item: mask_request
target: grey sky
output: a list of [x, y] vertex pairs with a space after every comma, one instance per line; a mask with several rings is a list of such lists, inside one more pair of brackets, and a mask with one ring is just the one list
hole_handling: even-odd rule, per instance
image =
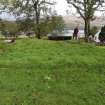
[[[67, 15], [66, 12], [66, 10], [69, 10], [70, 15], [71, 14], [76, 12], [77, 11], [73, 8], [75, 7], [69, 8], [67, 3], [66, 0], [55, 0], [57, 3], [55, 7], [56, 11], [57, 9], [58, 14], [63, 15]], [[101, 16], [103, 14], [101, 12], [97, 12], [95, 13], [97, 16]]]
[[55, 9], [57, 10], [58, 14], [62, 15], [66, 15], [66, 11], [68, 7], [68, 5], [66, 1], [67, 0], [56, 0], [57, 4], [56, 3]]
[[[53, 0], [56, 1], [55, 9], [59, 15], [66, 15], [66, 11], [68, 6], [66, 0]], [[1, 17], [5, 19], [10, 19], [11, 20], [12, 19], [13, 21], [14, 17], [13, 16], [5, 14], [4, 15], [3, 13]]]
[[[57, 12], [59, 15], [63, 15], [63, 16], [67, 15], [66, 12], [67, 8], [70, 12], [70, 13], [74, 13], [75, 11], [75, 9], [73, 8], [69, 8], [67, 3], [66, 0], [53, 0], [56, 1], [55, 10], [57, 10]], [[14, 17], [10, 15], [4, 14], [3, 13], [2, 18], [7, 19], [11, 19], [9, 20], [14, 19]], [[95, 14], [100, 15], [102, 13], [97, 13]]]

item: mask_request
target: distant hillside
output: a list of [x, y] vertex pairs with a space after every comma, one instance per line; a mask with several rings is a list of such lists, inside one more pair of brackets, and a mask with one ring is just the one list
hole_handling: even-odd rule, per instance
[[[73, 16], [65, 16], [63, 17], [65, 22], [68, 27], [72, 29], [73, 28], [78, 25], [80, 25], [78, 26], [82, 29], [84, 26], [84, 22], [82, 18]], [[105, 26], [105, 17], [98, 17], [93, 21], [91, 23], [92, 26], [97, 26], [99, 28], [103, 26], [104, 24]]]

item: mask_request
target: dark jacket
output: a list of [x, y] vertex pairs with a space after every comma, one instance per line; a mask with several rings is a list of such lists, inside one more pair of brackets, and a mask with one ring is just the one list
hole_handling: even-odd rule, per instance
[[74, 33], [72, 34], [77, 35], [79, 31], [77, 27], [76, 29], [75, 27], [74, 32]]

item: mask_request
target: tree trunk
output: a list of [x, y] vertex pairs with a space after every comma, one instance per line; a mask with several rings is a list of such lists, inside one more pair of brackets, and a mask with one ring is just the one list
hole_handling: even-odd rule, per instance
[[36, 36], [38, 39], [41, 39], [40, 30], [39, 24], [37, 24]]
[[39, 23], [40, 19], [40, 12], [38, 12], [38, 10], [35, 6], [36, 10], [35, 8], [36, 14], [36, 37], [39, 39], [41, 39], [40, 30], [40, 26], [39, 28], [40, 21]]
[[36, 16], [36, 27], [37, 25], [36, 32], [36, 37], [39, 39], [41, 39], [40, 31], [39, 22], [39, 17]]
[[85, 22], [84, 32], [85, 34], [85, 40], [87, 43], [88, 39], [90, 32], [90, 19], [86, 20], [88, 19], [84, 20]]

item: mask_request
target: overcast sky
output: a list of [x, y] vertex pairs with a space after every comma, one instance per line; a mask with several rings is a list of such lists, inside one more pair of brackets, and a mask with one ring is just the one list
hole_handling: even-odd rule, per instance
[[62, 15], [66, 15], [66, 10], [68, 9], [68, 5], [66, 1], [67, 0], [56, 0], [57, 4], [56, 3], [55, 9], [57, 10], [58, 14]]
[[[71, 13], [75, 13], [75, 9], [71, 8], [69, 8], [67, 3], [66, 0], [53, 0], [57, 2], [56, 3], [55, 7], [54, 7], [57, 12], [59, 15], [63, 15], [63, 16], [67, 15], [67, 12], [65, 11], [69, 10], [69, 16]], [[2, 18], [8, 19], [12, 20], [10, 19], [14, 19], [13, 16], [7, 16], [5, 13], [4, 15], [3, 13]], [[97, 13], [97, 15], [100, 15], [100, 13]]]
[[[66, 15], [66, 11], [68, 6], [66, 0], [53, 0], [56, 1], [56, 6], [55, 4], [54, 8], [57, 12], [59, 15], [64, 15], [62, 16]], [[10, 20], [15, 18], [13, 16], [9, 16], [6, 14], [2, 14], [2, 16], [1, 17], [6, 19], [10, 19]]]
[[[75, 13], [77, 11], [73, 8], [75, 7], [69, 8], [66, 0], [55, 0], [57, 3], [55, 7], [56, 11], [57, 9], [58, 14], [63, 15], [63, 16], [68, 14], [67, 13], [66, 11], [69, 10], [69, 15]], [[95, 15], [100, 16], [103, 14], [100, 12], [96, 12]]]

